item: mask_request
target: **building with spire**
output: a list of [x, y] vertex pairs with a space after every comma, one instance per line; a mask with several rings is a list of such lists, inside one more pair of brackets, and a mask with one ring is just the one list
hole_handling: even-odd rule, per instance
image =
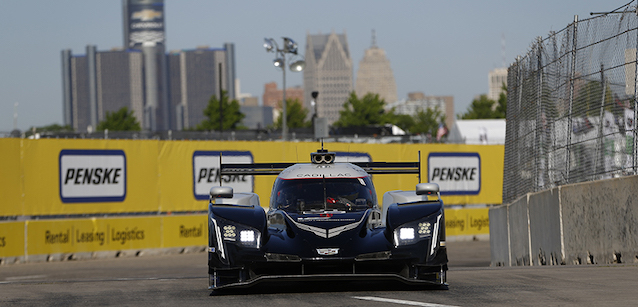
[[318, 117], [326, 117], [328, 124], [331, 124], [339, 119], [339, 114], [353, 89], [353, 66], [348, 46], [346, 34], [336, 34], [334, 31], [329, 34], [320, 34], [312, 35], [308, 33], [306, 40], [306, 49], [305, 58], [306, 66], [303, 72], [304, 84], [304, 107], [310, 111], [309, 116], [314, 114], [315, 110], [311, 105], [312, 98], [310, 94], [314, 91], [320, 92], [316, 102], [316, 111]]
[[364, 58], [359, 62], [355, 90], [359, 98], [368, 93], [376, 94], [387, 103], [394, 103], [397, 99], [397, 93], [396, 84], [390, 64], [390, 62], [386, 57], [385, 51], [377, 46], [375, 32], [373, 29], [372, 34], [372, 43], [370, 48], [365, 51]]

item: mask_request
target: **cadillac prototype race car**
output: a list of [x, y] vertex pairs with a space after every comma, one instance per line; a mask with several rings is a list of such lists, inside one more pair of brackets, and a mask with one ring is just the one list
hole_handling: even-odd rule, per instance
[[335, 154], [322, 149], [311, 155], [311, 163], [220, 164], [221, 175], [278, 175], [272, 189], [269, 208], [266, 212], [260, 205], [258, 195], [254, 193], [234, 193], [232, 187], [218, 186], [211, 188], [208, 212], [209, 242], [208, 253], [209, 289], [214, 290], [233, 287], [246, 287], [265, 280], [397, 280], [408, 284], [431, 285], [446, 289], [447, 256], [445, 242], [444, 208], [437, 183], [418, 183], [414, 191], [389, 191], [384, 194], [382, 208], [378, 203], [371, 174], [420, 174], [420, 162], [375, 162], [335, 163]]

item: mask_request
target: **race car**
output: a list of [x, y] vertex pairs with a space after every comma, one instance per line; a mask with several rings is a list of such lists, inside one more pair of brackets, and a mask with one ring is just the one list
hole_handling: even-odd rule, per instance
[[267, 280], [397, 280], [408, 284], [431, 285], [446, 289], [447, 256], [445, 242], [444, 208], [438, 185], [433, 183], [417, 183], [414, 191], [391, 191], [384, 193], [382, 207], [379, 206], [371, 174], [420, 174], [420, 162], [335, 162], [335, 154], [323, 149], [311, 154], [311, 163], [280, 163], [220, 164], [221, 175], [276, 175], [267, 211], [260, 206], [259, 197], [256, 193], [235, 193], [232, 187], [219, 185], [211, 188], [208, 212], [209, 245], [208, 250], [209, 290], [250, 286]]

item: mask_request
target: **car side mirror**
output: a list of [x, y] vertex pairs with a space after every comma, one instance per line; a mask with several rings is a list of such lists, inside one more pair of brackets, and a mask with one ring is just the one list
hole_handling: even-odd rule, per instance
[[439, 185], [435, 183], [420, 183], [416, 185], [416, 194], [419, 195], [427, 195], [438, 194], [439, 192]]
[[210, 196], [211, 200], [215, 198], [233, 198], [233, 188], [228, 186], [215, 186], [210, 189]]

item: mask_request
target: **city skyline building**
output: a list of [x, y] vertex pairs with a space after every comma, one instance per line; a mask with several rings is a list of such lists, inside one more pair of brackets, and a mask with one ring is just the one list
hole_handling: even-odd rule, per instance
[[[144, 130], [156, 131], [194, 127], [204, 119], [203, 111], [212, 95], [219, 95], [220, 77], [222, 89], [227, 92], [231, 100], [236, 97], [235, 56], [233, 43], [225, 43], [223, 48], [200, 50], [188, 50], [176, 52], [184, 59], [174, 60], [175, 54], [165, 54], [165, 43], [164, 0], [122, 0], [123, 11], [123, 47], [105, 51], [97, 51], [97, 47], [93, 45], [87, 46], [85, 55], [72, 55], [71, 50], [62, 50], [62, 76], [64, 124], [72, 126], [78, 131], [83, 131], [89, 127], [96, 128], [99, 122], [105, 119], [105, 112], [114, 112], [125, 106], [131, 109]], [[219, 64], [222, 68], [220, 75]]]
[[63, 102], [65, 114], [65, 124], [78, 131], [95, 130], [99, 122], [105, 119], [107, 112], [113, 113], [124, 107], [128, 107], [141, 124], [144, 115], [143, 106], [144, 97], [143, 86], [143, 54], [137, 50], [123, 50], [97, 51], [97, 47], [93, 45], [87, 45], [85, 55], [73, 55], [70, 50], [62, 50], [62, 58]]
[[[262, 98], [262, 106], [267, 107], [271, 107], [278, 110], [281, 110], [280, 102], [283, 100], [283, 89], [279, 89], [276, 82], [269, 82], [264, 85], [264, 92]], [[299, 86], [292, 87], [288, 87], [286, 90], [286, 101], [292, 101], [298, 99], [302, 106], [304, 105], [304, 89]]]
[[[174, 129], [179, 130], [194, 128], [206, 118], [203, 112], [212, 96], [220, 97], [220, 88], [230, 94], [227, 89], [228, 81], [223, 71], [228, 68], [226, 50], [221, 48], [213, 49], [205, 45], [193, 50], [174, 51], [168, 55], [171, 110], [174, 110], [175, 118]], [[220, 80], [220, 67], [221, 69], [221, 83]]]
[[165, 130], [171, 126], [169, 104], [168, 73], [165, 52], [164, 0], [122, 0], [123, 6], [123, 12], [124, 48], [142, 50], [144, 57], [144, 86], [145, 92], [143, 121], [141, 123], [143, 128], [152, 131]]
[[306, 39], [306, 48], [305, 59], [306, 65], [303, 71], [304, 86], [304, 106], [308, 111], [308, 118], [312, 117], [315, 111], [311, 104], [312, 99], [311, 94], [314, 90], [320, 93], [316, 101], [316, 106], [317, 116], [326, 118], [328, 124], [330, 125], [339, 119], [339, 114], [353, 89], [353, 65], [347, 41], [346, 33], [340, 34], [336, 34], [334, 31], [329, 34], [320, 34], [312, 35], [308, 33]]
[[397, 101], [397, 89], [396, 84], [391, 67], [390, 62], [387, 58], [384, 50], [378, 47], [376, 41], [376, 35], [373, 29], [371, 47], [365, 50], [364, 58], [359, 63], [359, 68], [356, 76], [355, 91], [358, 97], [362, 97], [369, 93], [377, 94], [387, 103], [392, 103]]
[[453, 126], [455, 118], [454, 115], [454, 96], [427, 96], [421, 92], [409, 92], [406, 100], [400, 100], [386, 105], [385, 109], [390, 110], [394, 108], [395, 114], [415, 116], [420, 111], [425, 111], [429, 109], [435, 110], [437, 108], [445, 118], [445, 125], [449, 128]]
[[503, 91], [502, 87], [503, 85], [507, 86], [507, 72], [508, 74], [507, 68], [495, 68], [488, 73], [488, 98], [495, 101], [498, 101], [500, 95]]

